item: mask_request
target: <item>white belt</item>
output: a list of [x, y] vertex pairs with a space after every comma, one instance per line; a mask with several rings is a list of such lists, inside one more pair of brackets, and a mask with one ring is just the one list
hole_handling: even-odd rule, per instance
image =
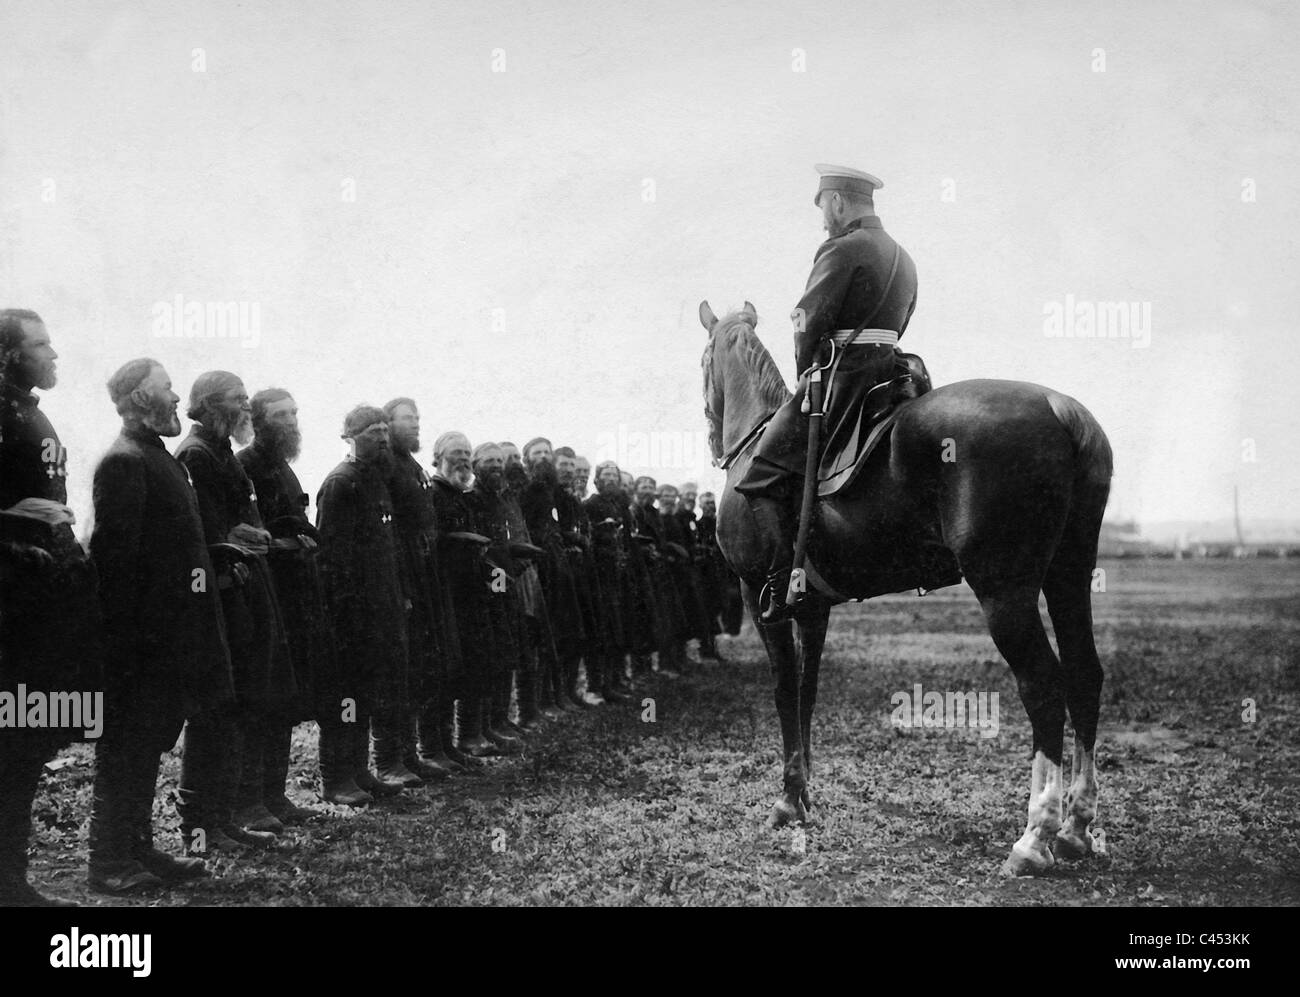
[[837, 330], [831, 337], [837, 348], [852, 345], [870, 344], [896, 346], [898, 342], [899, 335], [897, 331], [882, 329], [863, 329], [855, 335], [853, 329]]

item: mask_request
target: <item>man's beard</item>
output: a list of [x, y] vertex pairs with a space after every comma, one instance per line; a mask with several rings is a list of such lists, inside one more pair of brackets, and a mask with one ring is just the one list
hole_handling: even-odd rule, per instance
[[152, 401], [149, 407], [142, 416], [141, 420], [144, 426], [156, 433], [161, 437], [173, 437], [179, 435], [181, 431], [181, 426], [176, 406], [172, 403], [165, 399], [157, 399]]
[[622, 492], [621, 483], [606, 479], [598, 479], [596, 483], [596, 487], [599, 494], [604, 495], [616, 495]]
[[484, 490], [493, 493], [498, 493], [501, 489], [503, 478], [503, 472], [500, 470], [489, 470], [475, 476], [476, 483], [482, 486]]
[[558, 482], [556, 470], [553, 464], [545, 460], [538, 460], [529, 467], [529, 479], [551, 487], [557, 486]]
[[467, 465], [457, 465], [450, 468], [446, 478], [463, 490], [468, 489], [473, 478], [473, 474], [471, 468]]
[[297, 459], [300, 453], [301, 441], [301, 432], [296, 428], [282, 427], [273, 423], [266, 423], [255, 434], [256, 443], [274, 459], [287, 461], [291, 463]]
[[504, 479], [506, 487], [512, 491], [520, 491], [528, 484], [528, 474], [522, 464], [518, 463], [506, 464], [504, 471]]
[[391, 437], [394, 451], [403, 454], [414, 454], [420, 452], [420, 442], [418, 430], [409, 433], [405, 433], [399, 430], [394, 430]]
[[385, 448], [376, 450], [367, 458], [365, 462], [373, 466], [385, 477], [389, 476], [395, 467], [395, 462], [393, 454], [390, 449]]
[[251, 413], [246, 411], [240, 411], [237, 416], [229, 417], [219, 414], [215, 416], [213, 429], [216, 435], [220, 438], [230, 437], [238, 446], [244, 446], [252, 442], [254, 437]]

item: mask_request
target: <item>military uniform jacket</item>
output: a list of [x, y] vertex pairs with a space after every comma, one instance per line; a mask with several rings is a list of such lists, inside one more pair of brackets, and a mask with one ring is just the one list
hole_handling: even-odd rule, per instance
[[[796, 369], [801, 374], [811, 365], [822, 340], [839, 330], [856, 328], [870, 318], [868, 328], [893, 330], [903, 334], [915, 308], [917, 295], [917, 273], [913, 260], [885, 231], [877, 215], [851, 221], [845, 234], [828, 239], [818, 248], [805, 291], [792, 316], [795, 325]], [[897, 246], [898, 261], [891, 285], [889, 281]], [[881, 300], [888, 284], [888, 298]]]
[[[885, 232], [878, 217], [870, 216], [852, 222], [844, 234], [827, 240], [818, 249], [804, 295], [791, 315], [795, 326], [796, 367], [801, 376], [793, 397], [775, 414], [755, 449], [755, 460], [735, 488], [743, 494], [763, 493], [772, 486], [771, 466], [802, 476], [808, 435], [808, 418], [801, 410], [808, 384], [806, 371], [817, 357], [820, 344], [837, 331], [864, 328], [892, 330], [903, 334], [916, 304], [916, 268], [910, 256]], [[853, 447], [861, 431], [862, 403], [870, 388], [894, 375], [895, 351], [858, 345], [843, 352], [825, 388], [829, 393], [821, 435], [823, 458], [819, 479], [833, 476], [844, 470], [840, 455], [851, 464]], [[897, 265], [890, 283], [897, 248]]]
[[351, 459], [338, 465], [326, 478], [317, 496], [317, 525], [320, 535], [320, 565], [327, 603], [331, 610], [340, 659], [342, 695], [367, 701], [374, 710], [399, 707], [405, 702], [407, 658], [407, 601], [402, 585], [392, 503], [383, 475], [376, 465]]
[[[36, 521], [14, 516], [0, 524], [0, 542], [40, 547], [50, 554], [54, 565], [38, 571], [14, 561], [5, 567], [6, 583], [0, 598], [0, 689], [16, 692], [16, 684], [25, 683], [31, 691], [92, 691], [102, 688], [99, 612], [95, 571], [68, 523], [52, 528]], [[34, 394], [6, 384], [0, 402], [0, 509], [6, 509], [25, 498], [42, 498], [66, 504], [66, 452]], [[57, 742], [66, 742], [75, 732], [49, 732]]]
[[184, 468], [168, 453], [158, 435], [145, 427], [125, 428], [96, 468], [93, 488], [95, 523], [90, 546], [99, 577], [107, 650], [107, 688], [110, 714], [116, 705], [153, 718], [162, 726], [229, 702], [233, 694], [231, 667], [217, 586], [202, 527], [196, 496]]

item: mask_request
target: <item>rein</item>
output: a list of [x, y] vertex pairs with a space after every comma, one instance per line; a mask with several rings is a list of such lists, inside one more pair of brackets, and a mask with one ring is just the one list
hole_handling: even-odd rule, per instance
[[774, 410], [760, 419], [758, 423], [734, 446], [719, 460], [714, 464], [721, 469], [726, 470], [747, 450], [755, 444], [775, 414]]

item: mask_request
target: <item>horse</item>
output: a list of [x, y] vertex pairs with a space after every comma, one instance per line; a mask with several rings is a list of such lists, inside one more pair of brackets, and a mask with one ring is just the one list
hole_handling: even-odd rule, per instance
[[[717, 538], [726, 559], [741, 580], [746, 605], [770, 657], [783, 745], [783, 790], [768, 819], [772, 827], [808, 822], [812, 719], [824, 642], [833, 604], [922, 584], [888, 585], [922, 562], [954, 562], [976, 595], [994, 643], [1012, 670], [1033, 731], [1028, 823], [1003, 869], [1013, 875], [1043, 874], [1059, 859], [1082, 859], [1096, 850], [1089, 827], [1095, 818], [1098, 792], [1094, 756], [1103, 674], [1093, 636], [1091, 593], [1101, 523], [1109, 492], [1113, 461], [1109, 441], [1094, 417], [1075, 399], [1039, 385], [1009, 380], [970, 380], [941, 386], [900, 405], [892, 429], [850, 487], [817, 501], [808, 549], [808, 587], [791, 620], [761, 626], [758, 601], [771, 559], [771, 540], [759, 532], [746, 500], [733, 489], [751, 462], [758, 430], [792, 394], [755, 330], [758, 314], [751, 303], [719, 320], [705, 300], [698, 311], [709, 338], [702, 357], [705, 410], [714, 462], [727, 468], [727, 484], [719, 500]], [[1067, 708], [1075, 734], [1070, 785], [1063, 791], [1064, 725]], [[1054, 653], [1039, 615], [1039, 592], [1045, 595], [1060, 654]]]

